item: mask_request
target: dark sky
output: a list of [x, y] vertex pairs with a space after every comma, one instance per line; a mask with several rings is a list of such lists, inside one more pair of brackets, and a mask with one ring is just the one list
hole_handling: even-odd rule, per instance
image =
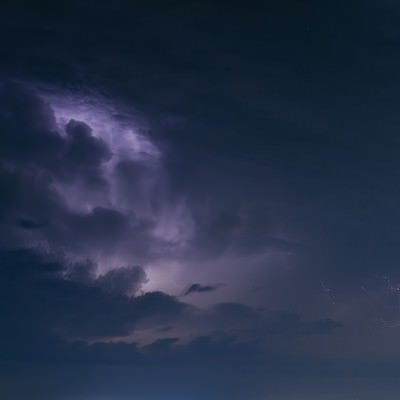
[[70, 1], [16, 2], [0, 5], [0, 398], [8, 400], [344, 400], [398, 399], [400, 376], [400, 6], [395, 0], [237, 2], [217, 1]]

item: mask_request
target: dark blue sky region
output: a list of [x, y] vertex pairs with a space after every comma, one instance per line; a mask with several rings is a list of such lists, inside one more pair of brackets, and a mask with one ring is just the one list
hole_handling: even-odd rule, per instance
[[398, 399], [400, 371], [400, 207], [400, 113], [400, 6], [394, 1], [333, 1], [227, 2], [195, 1], [147, 2], [74, 0], [55, 2], [18, 1], [2, 5], [0, 23], [0, 397], [9, 400], [347, 400]]

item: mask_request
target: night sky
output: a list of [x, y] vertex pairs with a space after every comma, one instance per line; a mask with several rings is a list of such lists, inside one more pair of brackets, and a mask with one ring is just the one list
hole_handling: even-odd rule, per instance
[[254, 2], [202, 1], [65, 0], [4, 2], [0, 8], [0, 399], [12, 400], [398, 400], [400, 388], [400, 6], [396, 0], [331, 1], [291, 0]]

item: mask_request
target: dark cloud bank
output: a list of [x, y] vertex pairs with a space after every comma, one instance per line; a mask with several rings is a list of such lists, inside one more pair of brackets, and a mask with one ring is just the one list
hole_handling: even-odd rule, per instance
[[[395, 2], [339, 2], [329, 4], [313, 1], [252, 4], [199, 2], [150, 3], [73, 1], [42, 5], [22, 1], [4, 5], [0, 14], [0, 264], [0, 397], [5, 399], [76, 400], [222, 400], [397, 399], [399, 390], [399, 238], [400, 215], [398, 119], [400, 11]], [[87, 97], [91, 106], [82, 113], [80, 101]]]
[[[206, 368], [218, 365], [228, 369], [227, 376], [234, 372], [231, 363], [254, 363], [254, 357], [260, 358], [260, 352], [269, 354], [263, 342], [267, 336], [294, 337], [328, 334], [342, 325], [329, 318], [304, 322], [297, 313], [260, 310], [238, 303], [219, 303], [204, 309], [199, 309], [163, 292], [143, 292], [140, 287], [147, 282], [146, 272], [139, 266], [122, 266], [99, 274], [94, 261], [70, 259], [67, 255], [77, 247], [84, 249], [108, 248], [132, 232], [130, 216], [112, 208], [96, 207], [86, 212], [73, 212], [56, 189], [57, 183], [83, 184], [96, 192], [107, 190], [107, 181], [103, 175], [102, 164], [111, 158], [112, 154], [103, 141], [91, 135], [91, 127], [82, 122], [71, 120], [65, 125], [65, 132], [60, 133], [55, 121], [53, 111], [32, 89], [20, 84], [5, 83], [0, 89], [1, 105], [1, 212], [2, 248], [0, 256], [2, 329], [0, 335], [0, 354], [5, 380], [4, 391], [9, 398], [29, 395], [23, 390], [13, 389], [13, 380], [21, 374], [22, 381], [30, 378], [23, 375], [37, 364], [39, 369], [60, 368], [73, 371], [76, 365], [85, 365], [91, 375], [96, 369], [110, 368], [111, 382], [114, 378], [113, 366], [127, 365], [127, 368], [139, 368], [142, 372], [159, 374], [162, 369], [178, 368], [176, 378], [187, 368]], [[175, 324], [184, 331], [188, 325], [198, 326], [203, 335], [184, 341], [179, 337], [164, 337], [143, 346], [120, 338], [130, 336], [143, 326], [156, 331], [161, 327]], [[193, 284], [184, 292], [184, 297], [197, 292], [205, 294], [215, 291], [220, 286]], [[39, 398], [62, 398], [62, 393], [55, 394], [50, 383], [48, 394], [46, 388], [36, 388]], [[65, 391], [75, 393], [75, 388], [66, 385]], [[204, 384], [205, 393], [213, 389]], [[34, 390], [29, 396], [36, 399]], [[129, 384], [126, 391], [132, 390]]]

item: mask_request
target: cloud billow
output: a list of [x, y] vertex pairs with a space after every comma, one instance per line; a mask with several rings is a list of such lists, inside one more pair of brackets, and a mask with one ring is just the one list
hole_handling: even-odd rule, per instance
[[[54, 365], [126, 365], [153, 368], [158, 364], [168, 363], [191, 369], [198, 362], [206, 370], [214, 364], [226, 368], [233, 358], [240, 363], [267, 356], [273, 350], [268, 341], [295, 341], [300, 338], [334, 334], [342, 325], [331, 318], [303, 319], [299, 313], [267, 311], [246, 303], [217, 299], [230, 284], [223, 279], [213, 280], [224, 284], [201, 284], [207, 280], [189, 276], [196, 273], [199, 265], [214, 259], [230, 265], [225, 257], [245, 258], [252, 252], [261, 256], [296, 251], [295, 243], [274, 238], [274, 226], [258, 215], [256, 210], [239, 210], [234, 206], [227, 212], [214, 203], [203, 209], [190, 190], [187, 194], [171, 185], [158, 151], [130, 131], [123, 131], [125, 149], [87, 121], [71, 118], [62, 121], [51, 103], [25, 85], [8, 83], [0, 87], [0, 234], [1, 314], [5, 328], [0, 333], [0, 361], [8, 363], [40, 363]], [[179, 273], [176, 286], [181, 289], [185, 282], [193, 282], [178, 297], [161, 288], [174, 266]], [[236, 264], [230, 277], [236, 278]], [[206, 305], [196, 304], [203, 299], [207, 301]]]

